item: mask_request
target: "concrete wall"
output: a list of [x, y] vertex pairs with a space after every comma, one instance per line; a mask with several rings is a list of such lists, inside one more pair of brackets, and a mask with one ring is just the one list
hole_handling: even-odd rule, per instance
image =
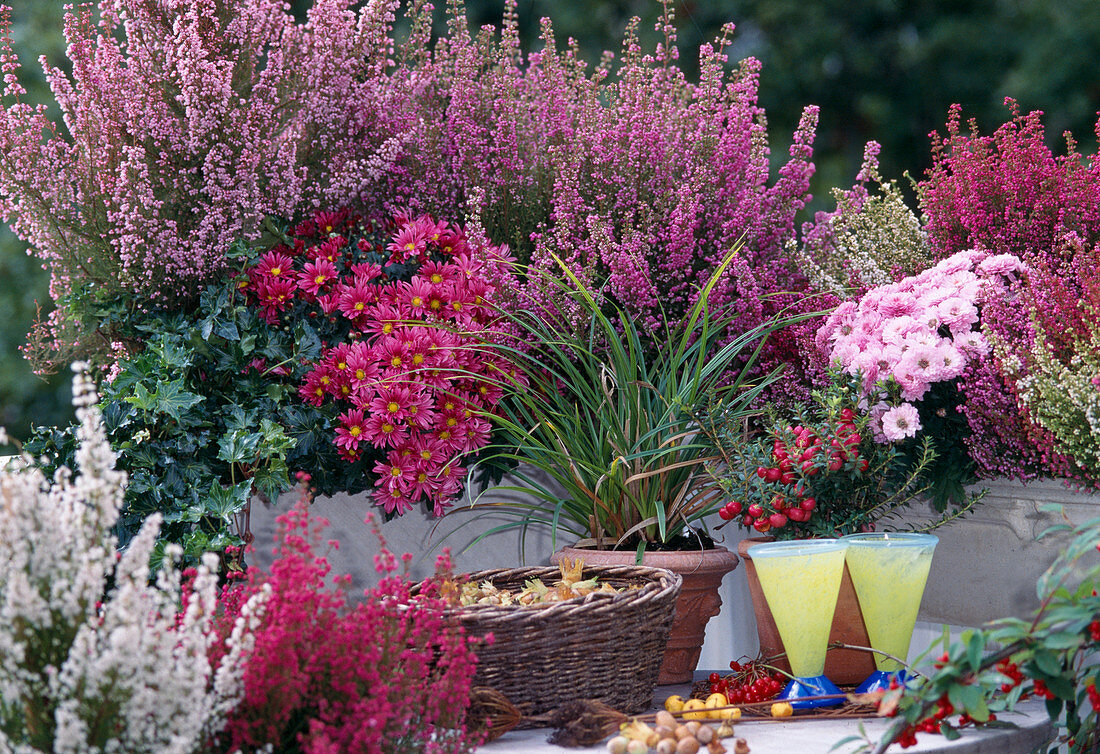
[[[975, 515], [936, 532], [940, 537], [909, 658], [914, 658], [941, 634], [942, 624], [950, 624], [956, 637], [961, 626], [976, 626], [1000, 616], [1028, 614], [1036, 606], [1035, 581], [1056, 555], [1065, 536], [1038, 543], [1035, 538], [1059, 517], [1039, 510], [1043, 499], [1063, 503], [1070, 519], [1079, 522], [1100, 514], [1100, 496], [1077, 493], [1052, 480], [1027, 485], [993, 480], [989, 497]], [[474, 543], [480, 534], [509, 519], [459, 512], [438, 521], [418, 510], [382, 525], [381, 531], [393, 553], [413, 553], [412, 576], [420, 579], [431, 573], [439, 549], [450, 546], [457, 571], [546, 564], [553, 549], [548, 531], [532, 528], [523, 547], [517, 531], [496, 533]], [[372, 507], [365, 496], [340, 496], [315, 501], [312, 511], [332, 521], [331, 537], [342, 544], [330, 557], [336, 573], [351, 573], [356, 591], [374, 582], [373, 558], [379, 542], [363, 519]], [[722, 612], [709, 622], [699, 668], [722, 669], [741, 655], [754, 656], [758, 650], [754, 618], [742, 568], [727, 574], [721, 587]], [[292, 501], [284, 499], [276, 509], [255, 505], [251, 525], [256, 538], [258, 563], [268, 561], [276, 514]], [[723, 545], [734, 550], [743, 533], [729, 526]], [[493, 491], [482, 500], [509, 500], [517, 493]], [[558, 547], [570, 542], [566, 534]]]

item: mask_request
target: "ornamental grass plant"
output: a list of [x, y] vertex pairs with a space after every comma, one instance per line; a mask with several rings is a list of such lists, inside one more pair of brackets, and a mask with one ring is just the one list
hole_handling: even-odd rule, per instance
[[517, 365], [526, 378], [522, 384], [504, 377], [497, 445], [487, 457], [490, 462], [517, 462], [515, 490], [529, 494], [531, 502], [471, 504], [475, 510], [504, 512], [515, 519], [488, 531], [546, 525], [555, 541], [565, 533], [583, 546], [636, 549], [640, 557], [646, 547], [673, 549], [707, 546], [695, 528], [703, 528], [702, 518], [715, 510], [720, 494], [706, 472], [706, 464], [716, 459], [713, 449], [699, 428], [698, 413], [720, 413], [733, 424], [756, 415], [761, 394], [777, 376], [775, 371], [758, 378], [754, 369], [766, 336], [800, 317], [773, 320], [745, 332], [730, 331], [736, 315], [710, 306], [709, 299], [725, 265], [721, 265], [701, 292], [686, 320], [665, 322], [658, 349], [635, 318], [613, 305], [614, 317], [606, 314], [610, 298], [605, 291], [591, 290], [561, 261], [563, 280], [546, 279], [586, 315], [581, 330], [557, 308], [520, 310], [506, 315], [515, 339], [488, 346], [490, 353], [503, 355]]

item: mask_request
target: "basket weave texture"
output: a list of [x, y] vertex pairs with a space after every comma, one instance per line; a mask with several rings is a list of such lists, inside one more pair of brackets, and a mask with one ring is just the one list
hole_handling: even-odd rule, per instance
[[[474, 685], [491, 687], [502, 693], [528, 717], [556, 709], [565, 702], [595, 698], [624, 713], [640, 713], [650, 707], [681, 584], [681, 577], [662, 568], [618, 567], [585, 567], [582, 575], [616, 587], [639, 586], [616, 593], [595, 593], [556, 603], [534, 606], [477, 605], [452, 609], [471, 637], [493, 633], [493, 643], [478, 646], [478, 666]], [[468, 575], [472, 582], [489, 581], [502, 590], [521, 591], [526, 580], [539, 578], [549, 585], [561, 577], [557, 567], [484, 570]]]

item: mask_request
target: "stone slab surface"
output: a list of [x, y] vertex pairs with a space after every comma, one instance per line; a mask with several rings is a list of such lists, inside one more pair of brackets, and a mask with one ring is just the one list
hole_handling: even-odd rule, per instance
[[[905, 752], [963, 754], [1029, 754], [1046, 745], [1053, 738], [1053, 728], [1041, 702], [1027, 702], [1019, 706], [1019, 712], [998, 718], [1017, 724], [1019, 729], [966, 729], [957, 741], [948, 741], [941, 735], [918, 733], [918, 745], [904, 750], [896, 744], [887, 749], [890, 754]], [[832, 720], [773, 723], [764, 721], [735, 724], [736, 736], [745, 738], [752, 754], [828, 754], [837, 742], [849, 736], [857, 734], [860, 723], [873, 742], [887, 729], [888, 720]], [[477, 750], [486, 754], [555, 754], [559, 752], [607, 752], [603, 744], [585, 749], [565, 748], [547, 743], [548, 732], [545, 728], [510, 732]], [[655, 706], [673, 693], [686, 694], [689, 686], [658, 686], [655, 696]], [[852, 743], [834, 750], [839, 754], [849, 754], [859, 747], [859, 743]], [[706, 678], [707, 671], [697, 671], [696, 678]]]

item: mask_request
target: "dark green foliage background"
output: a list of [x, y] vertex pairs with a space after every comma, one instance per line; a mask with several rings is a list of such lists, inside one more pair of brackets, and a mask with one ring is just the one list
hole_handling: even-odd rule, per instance
[[[1081, 140], [1083, 153], [1096, 151], [1092, 131], [1100, 104], [1100, 82], [1094, 62], [1100, 58], [1100, 4], [1093, 0], [691, 0], [675, 3], [683, 68], [694, 71], [699, 43], [715, 39], [723, 22], [737, 23], [730, 61], [753, 55], [764, 62], [759, 101], [767, 109], [773, 153], [780, 159], [804, 105], [821, 105], [821, 120], [815, 158], [818, 169], [811, 210], [829, 207], [828, 188], [851, 184], [866, 140], [882, 142], [883, 175], [897, 178], [906, 170], [918, 178], [929, 162], [928, 134], [944, 123], [949, 104], [959, 102], [987, 133], [1010, 117], [1002, 99], [1011, 95], [1027, 110], [1043, 109], [1051, 145], [1058, 148], [1062, 131], [1069, 129]], [[6, 231], [0, 234], [0, 368], [0, 421], [18, 438], [26, 435], [31, 423], [56, 424], [68, 417], [64, 388], [35, 379], [17, 351], [33, 319], [35, 300], [48, 304], [45, 275], [24, 254], [26, 247]], [[654, 0], [518, 0], [521, 28], [527, 46], [537, 43], [539, 18], [552, 17], [560, 44], [573, 36], [589, 60], [595, 62], [604, 48], [618, 52], [622, 32], [631, 16], [642, 17], [643, 41], [652, 46], [660, 5]], [[13, 11], [15, 49], [27, 66], [29, 99], [52, 102], [34, 61], [43, 53], [55, 64], [65, 64], [61, 34], [62, 0], [16, 0]], [[472, 25], [500, 22], [503, 0], [471, 0], [467, 4]], [[294, 0], [295, 11], [304, 16], [310, 0]]]

